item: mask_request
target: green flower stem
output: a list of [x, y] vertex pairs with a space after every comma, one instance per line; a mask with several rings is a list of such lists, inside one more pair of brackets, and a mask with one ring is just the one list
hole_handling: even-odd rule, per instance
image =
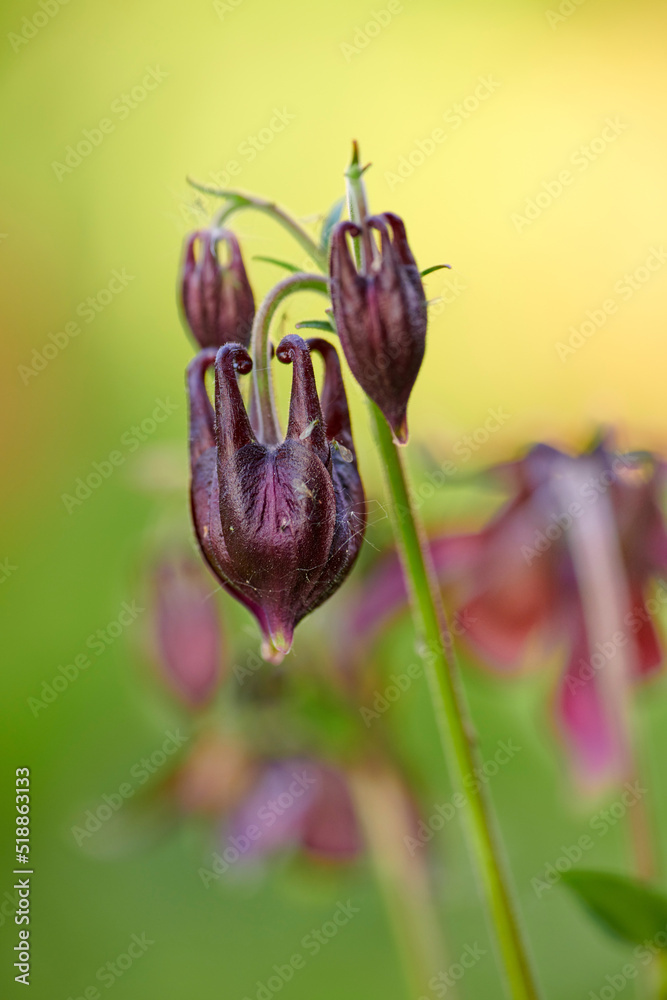
[[322, 271], [326, 271], [328, 266], [327, 252], [318, 245], [299, 224], [273, 202], [253, 196], [231, 189], [223, 189], [200, 183], [188, 177], [188, 183], [197, 190], [203, 193], [227, 199], [229, 203], [222, 208], [215, 220], [218, 225], [222, 225], [236, 212], [246, 209], [253, 209], [267, 215], [283, 226], [301, 246]]
[[[452, 779], [462, 793], [466, 790], [465, 779], [472, 775], [479, 764], [474, 732], [469, 722], [452, 642], [426, 537], [419, 524], [409, 493], [403, 464], [389, 427], [378, 407], [368, 400], [390, 499], [392, 522], [416, 626], [426, 645], [425, 666], [443, 748]], [[485, 896], [489, 915], [513, 1000], [537, 1000], [538, 996], [493, 825], [491, 805], [482, 786], [475, 794], [467, 796], [466, 821], [466, 841]], [[348, 202], [351, 219], [360, 226], [369, 212], [358, 148], [354, 142], [351, 162], [346, 172]], [[353, 239], [358, 266], [363, 266], [369, 252], [359, 237]]]
[[275, 408], [270, 366], [271, 361], [269, 335], [271, 321], [279, 305], [290, 295], [296, 292], [306, 290], [316, 291], [328, 297], [328, 280], [320, 274], [296, 273], [284, 279], [271, 290], [262, 302], [256, 313], [251, 334], [251, 350], [253, 361], [253, 392], [257, 407], [258, 437], [266, 444], [279, 444], [280, 435]]
[[436, 714], [441, 740], [453, 779], [468, 800], [464, 814], [467, 823], [468, 845], [484, 891], [513, 1000], [535, 1000], [538, 996], [493, 825], [490, 803], [482, 786], [472, 795], [466, 792], [465, 780], [480, 766], [473, 732], [469, 722], [448, 626], [426, 540], [414, 513], [400, 454], [385, 419], [375, 404], [370, 403], [372, 416], [391, 501], [392, 520], [416, 623], [428, 650], [425, 666]]
[[361, 167], [360, 162], [358, 145], [356, 140], [353, 144], [353, 151], [351, 163], [345, 172], [348, 210], [351, 221], [362, 229], [361, 237], [353, 239], [353, 246], [357, 267], [364, 271], [368, 271], [371, 265], [373, 254], [373, 245], [367, 228], [362, 226], [364, 220], [369, 214], [365, 188], [363, 181], [363, 174], [368, 167]]

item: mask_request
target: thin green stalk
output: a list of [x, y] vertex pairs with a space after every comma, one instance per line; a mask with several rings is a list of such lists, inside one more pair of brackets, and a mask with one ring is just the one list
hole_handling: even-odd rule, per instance
[[253, 209], [269, 216], [277, 222], [290, 233], [323, 272], [327, 270], [328, 262], [326, 250], [320, 247], [299, 224], [273, 202], [243, 193], [233, 189], [223, 189], [200, 183], [188, 177], [188, 183], [197, 190], [203, 193], [227, 199], [229, 203], [222, 208], [215, 219], [216, 225], [223, 225], [233, 214], [245, 209]]
[[296, 292], [306, 290], [315, 291], [328, 296], [328, 279], [316, 274], [298, 273], [289, 276], [271, 289], [256, 312], [251, 335], [251, 349], [253, 361], [253, 389], [257, 406], [258, 437], [266, 444], [277, 444], [280, 438], [275, 409], [270, 366], [271, 361], [269, 335], [271, 321], [278, 307], [285, 298]]
[[[390, 429], [378, 408], [370, 402], [371, 411], [391, 501], [392, 519], [416, 623], [428, 649], [425, 665], [437, 719], [441, 740], [453, 779], [461, 791], [465, 793], [465, 781], [480, 764], [476, 750], [474, 733], [469, 723], [448, 627], [427, 544], [414, 512], [399, 451], [392, 438]], [[536, 1000], [538, 995], [493, 826], [491, 805], [481, 785], [477, 792], [468, 796], [465, 814], [468, 844], [486, 898], [512, 997], [516, 1000]]]
[[[424, 640], [429, 654], [424, 660], [442, 745], [452, 778], [462, 793], [466, 788], [465, 782], [479, 764], [474, 732], [468, 720], [457, 664], [428, 544], [413, 507], [400, 454], [387, 423], [378, 407], [368, 400], [391, 503], [392, 522], [416, 625]], [[468, 796], [466, 819], [467, 844], [486, 899], [488, 911], [513, 1000], [537, 1000], [538, 995], [493, 824], [491, 805], [481, 785], [476, 793]], [[369, 254], [364, 241], [364, 223], [368, 210], [358, 147], [354, 142], [351, 162], [346, 173], [350, 217], [363, 231], [354, 241], [356, 260], [361, 267]]]

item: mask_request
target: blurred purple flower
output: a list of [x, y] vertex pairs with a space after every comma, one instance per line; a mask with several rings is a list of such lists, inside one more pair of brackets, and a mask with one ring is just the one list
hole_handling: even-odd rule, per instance
[[300, 850], [311, 857], [327, 862], [349, 862], [359, 856], [363, 848], [361, 832], [347, 781], [342, 771], [330, 765], [310, 759], [296, 757], [266, 761], [254, 786], [226, 823], [226, 832], [229, 842], [243, 845], [244, 859], [251, 860], [285, 849]]
[[[555, 705], [558, 726], [573, 757], [576, 774], [586, 788], [597, 789], [627, 776], [630, 764], [628, 704], [630, 684], [653, 674], [662, 662], [662, 650], [654, 624], [656, 614], [667, 601], [667, 591], [661, 603], [649, 595], [652, 579], [667, 572], [667, 535], [659, 502], [664, 468], [650, 456], [616, 454], [605, 441], [576, 457], [539, 444], [522, 459], [497, 470], [508, 481], [514, 495], [484, 529], [475, 534], [435, 537], [430, 544], [440, 584], [455, 587], [457, 605], [466, 638], [491, 665], [504, 672], [516, 671], [528, 662], [543, 661], [546, 650], [565, 643], [568, 654]], [[352, 634], [368, 638], [407, 601], [398, 558], [393, 555], [373, 572], [354, 611]]]
[[198, 564], [189, 555], [164, 561], [157, 566], [154, 575], [154, 640], [157, 662], [167, 682], [190, 707], [201, 707], [211, 699], [223, 676], [223, 639], [215, 599]]

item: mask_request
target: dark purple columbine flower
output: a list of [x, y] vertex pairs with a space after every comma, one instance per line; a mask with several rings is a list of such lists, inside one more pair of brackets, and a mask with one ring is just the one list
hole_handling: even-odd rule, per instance
[[[337, 224], [332, 237], [330, 263], [331, 291], [336, 328], [351, 371], [365, 392], [378, 406], [387, 420], [397, 441], [404, 444], [407, 439], [407, 404], [424, 356], [427, 321], [426, 301], [420, 273], [407, 241], [405, 226], [399, 217], [391, 213], [366, 218], [361, 228], [349, 221]], [[348, 234], [362, 238], [362, 269], [358, 272], [351, 255], [347, 239]], [[380, 233], [380, 252], [376, 249], [371, 229]]]
[[154, 634], [156, 658], [168, 683], [184, 701], [192, 707], [204, 705], [210, 700], [222, 678], [223, 658], [222, 634], [215, 601], [198, 564], [190, 556], [162, 562], [156, 569], [154, 576]]
[[[181, 290], [183, 312], [193, 335], [201, 347], [220, 347], [227, 343], [236, 342], [248, 347], [255, 311], [254, 297], [246, 273], [238, 241], [232, 232], [222, 229], [205, 229], [191, 234], [187, 239], [182, 273]], [[224, 242], [229, 250], [229, 264], [222, 265], [218, 258], [218, 246]], [[199, 247], [197, 255], [194, 247], [198, 241]]]
[[[353, 565], [361, 545], [365, 524], [364, 494], [355, 459], [346, 398], [335, 350], [323, 341], [314, 341], [311, 347], [324, 355], [325, 377], [320, 406], [308, 345], [298, 335], [285, 336], [276, 352], [279, 361], [294, 364], [288, 430], [282, 444], [265, 443], [248, 418], [236, 376], [251, 371], [252, 361], [239, 343], [200, 352], [187, 369], [190, 403], [191, 500], [195, 530], [205, 558], [225, 589], [256, 615], [266, 641], [265, 655], [281, 656], [290, 650], [295, 625], [336, 590]], [[215, 414], [205, 389], [205, 372], [215, 364]]]

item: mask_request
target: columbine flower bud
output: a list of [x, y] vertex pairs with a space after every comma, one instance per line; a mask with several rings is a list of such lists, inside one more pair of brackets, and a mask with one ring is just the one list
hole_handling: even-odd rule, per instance
[[222, 635], [216, 607], [198, 564], [188, 557], [178, 560], [165, 561], [158, 567], [155, 576], [155, 596], [154, 625], [157, 660], [169, 683], [183, 700], [194, 707], [204, 704], [211, 698], [221, 678], [222, 668]]
[[[189, 327], [201, 347], [218, 347], [231, 342], [239, 342], [248, 347], [255, 311], [254, 298], [246, 273], [238, 241], [232, 232], [222, 229], [207, 229], [192, 233], [187, 240], [182, 275], [181, 293], [183, 310]], [[226, 243], [230, 257], [228, 265], [221, 265], [216, 252], [220, 242]], [[194, 253], [197, 240], [199, 244], [198, 256]]]
[[[354, 454], [346, 399], [334, 349], [320, 341], [312, 345], [325, 357], [325, 381], [320, 405], [308, 346], [299, 336], [284, 337], [276, 353], [279, 362], [294, 364], [288, 428], [284, 442], [274, 445], [258, 440], [245, 409], [236, 376], [252, 370], [251, 358], [239, 343], [200, 352], [187, 370], [190, 398], [191, 493], [194, 525], [202, 551], [223, 586], [255, 615], [266, 639], [267, 655], [288, 653], [296, 624], [337, 589], [354, 562], [361, 545], [365, 523], [363, 491]], [[215, 414], [204, 383], [206, 370], [215, 363]]]
[[[380, 408], [389, 424], [397, 441], [404, 444], [407, 439], [407, 404], [424, 356], [427, 321], [426, 301], [420, 274], [408, 244], [403, 220], [391, 213], [366, 218], [362, 228], [349, 221], [338, 224], [332, 236], [330, 264], [331, 292], [336, 328], [351, 371], [365, 392]], [[363, 262], [361, 272], [356, 269], [347, 240], [347, 234], [362, 238]], [[378, 253], [371, 232], [372, 228], [379, 232], [381, 245]]]

